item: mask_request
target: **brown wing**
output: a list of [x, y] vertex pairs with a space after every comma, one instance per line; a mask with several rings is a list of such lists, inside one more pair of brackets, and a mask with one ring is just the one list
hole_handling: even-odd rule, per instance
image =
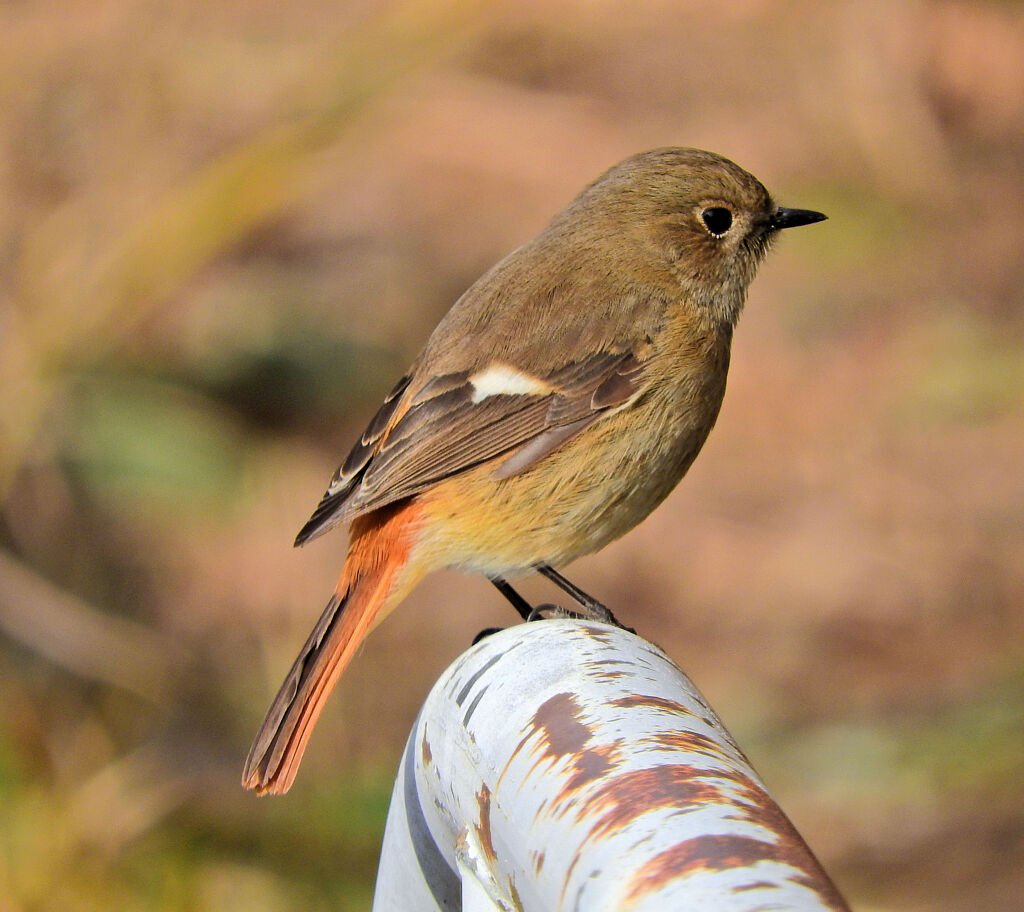
[[602, 352], [582, 361], [573, 362], [544, 378], [530, 378], [543, 391], [480, 396], [468, 370], [434, 378], [413, 395], [403, 413], [410, 382], [407, 376], [396, 386], [332, 480], [315, 512], [297, 536], [296, 545], [302, 544], [343, 520], [416, 494], [432, 484], [504, 454], [510, 455], [496, 467], [495, 478], [507, 478], [525, 471], [566, 442], [607, 411], [626, 402], [639, 391], [644, 366], [632, 352]]

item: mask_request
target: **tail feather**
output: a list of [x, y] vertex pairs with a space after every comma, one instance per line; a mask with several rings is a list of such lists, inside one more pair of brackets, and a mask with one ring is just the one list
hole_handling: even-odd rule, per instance
[[[402, 510], [390, 510], [385, 517], [366, 518], [359, 529], [354, 527], [352, 545], [337, 589], [292, 666], [261, 725], [245, 763], [242, 784], [260, 794], [284, 794], [292, 784], [312, 730], [335, 683], [371, 629], [399, 601], [415, 582], [405, 571], [409, 558], [408, 516], [401, 516]], [[405, 577], [405, 585], [396, 586], [399, 573]]]

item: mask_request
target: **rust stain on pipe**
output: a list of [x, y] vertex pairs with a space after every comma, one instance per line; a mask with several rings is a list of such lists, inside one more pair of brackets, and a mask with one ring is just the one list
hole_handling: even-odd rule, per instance
[[[719, 871], [735, 868], [749, 867], [763, 861], [773, 861], [797, 868], [804, 873], [792, 880], [816, 892], [826, 906], [839, 912], [849, 912], [848, 906], [825, 875], [802, 841], [794, 860], [794, 846], [784, 843], [770, 843], [747, 836], [722, 834], [700, 836], [684, 841], [654, 857], [640, 868], [634, 878], [626, 900], [634, 902], [646, 894], [664, 886], [668, 881], [702, 871]], [[755, 889], [757, 883], [734, 887], [734, 893]]]
[[[774, 841], [762, 840], [747, 836], [731, 835], [710, 835], [684, 841], [654, 857], [637, 871], [629, 895], [630, 900], [663, 886], [668, 881], [701, 870], [721, 870], [738, 867], [748, 867], [760, 861], [772, 861], [784, 864], [798, 872], [791, 880], [817, 893], [825, 905], [840, 912], [848, 912], [848, 907], [805, 842], [778, 806], [760, 786], [742, 773], [726, 771], [695, 771], [699, 774], [732, 782], [740, 788], [742, 803], [729, 818], [756, 824], [775, 837]], [[754, 889], [748, 884], [739, 889]]]
[[650, 695], [634, 694], [611, 701], [611, 705], [623, 708], [648, 707], [682, 715], [692, 719], [693, 714], [689, 709], [680, 703], [669, 699]]
[[582, 822], [587, 817], [597, 817], [581, 846], [623, 828], [636, 819], [658, 808], [671, 808], [683, 811], [721, 799], [721, 790], [708, 778], [717, 778], [716, 772], [679, 764], [667, 764], [624, 773], [611, 779], [595, 791], [579, 808], [577, 819]]
[[708, 757], [713, 759], [732, 760], [728, 753], [713, 739], [699, 733], [685, 730], [680, 730], [673, 732], [661, 732], [644, 739], [644, 743], [663, 749], [684, 751]]
[[477, 795], [477, 802], [479, 810], [479, 821], [475, 826], [481, 846], [489, 861], [494, 862], [496, 858], [496, 853], [493, 845], [490, 819], [491, 801], [491, 793], [486, 785], [482, 785], [481, 790]]
[[583, 710], [572, 693], [560, 693], [551, 697], [540, 706], [524, 729], [525, 733], [506, 763], [498, 780], [498, 788], [511, 764], [530, 740], [536, 738], [537, 743], [531, 752], [539, 754], [536, 761], [524, 778], [529, 778], [543, 759], [555, 761], [565, 756], [581, 752], [593, 737], [594, 731], [583, 721]]

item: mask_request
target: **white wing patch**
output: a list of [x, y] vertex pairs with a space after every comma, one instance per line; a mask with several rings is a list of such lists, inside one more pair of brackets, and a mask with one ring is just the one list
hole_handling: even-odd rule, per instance
[[552, 387], [536, 378], [518, 371], [511, 367], [499, 364], [490, 366], [470, 377], [468, 382], [473, 386], [472, 401], [475, 405], [488, 397], [506, 395], [545, 395], [553, 391]]

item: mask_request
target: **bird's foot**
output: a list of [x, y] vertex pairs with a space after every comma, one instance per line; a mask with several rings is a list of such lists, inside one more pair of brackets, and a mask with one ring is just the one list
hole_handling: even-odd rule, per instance
[[601, 603], [595, 602], [587, 605], [581, 605], [579, 609], [574, 610], [550, 603], [541, 604], [534, 608], [527, 620], [532, 621], [548, 619], [558, 619], [591, 620], [609, 624], [635, 634], [635, 630], [620, 623], [609, 609]]
[[599, 602], [594, 601], [582, 606], [583, 610], [578, 616], [604, 623], [617, 627], [635, 635], [636, 633], [635, 629], [628, 627], [617, 620], [613, 613], [606, 606]]
[[620, 623], [606, 606], [571, 582], [548, 564], [539, 564], [536, 568], [538, 572], [547, 578], [569, 595], [580, 607], [579, 613], [572, 616], [597, 621], [615, 626], [635, 634], [635, 630]]
[[[569, 594], [579, 607], [575, 610], [569, 610], [548, 602], [534, 607], [515, 590], [507, 581], [500, 577], [492, 577], [491, 581], [514, 607], [525, 621], [533, 621], [548, 618], [564, 618], [582, 620], [592, 620], [618, 627], [635, 634], [635, 630], [620, 623], [606, 606], [577, 587], [548, 565], [539, 564], [537, 570]], [[493, 630], [481, 632], [477, 640], [493, 631]]]
[[525, 622], [530, 622], [548, 619], [554, 619], [579, 618], [579, 615], [560, 606], [552, 603], [542, 603], [533, 608]]
[[482, 630], [476, 634], [472, 641], [471, 645], [475, 645], [488, 637], [501, 631], [506, 628], [496, 627], [490, 627]]

